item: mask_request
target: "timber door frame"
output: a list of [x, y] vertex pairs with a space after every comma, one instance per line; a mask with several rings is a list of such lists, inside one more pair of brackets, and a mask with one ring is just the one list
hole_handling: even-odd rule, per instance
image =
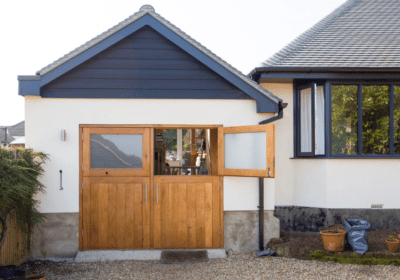
[[[150, 185], [153, 188], [149, 188], [150, 192], [149, 201], [154, 201], [155, 198], [153, 189], [154, 185], [154, 133], [155, 129], [215, 129], [222, 128], [224, 125], [165, 125], [149, 124], [125, 125], [127, 124], [119, 125], [114, 125], [84, 124], [80, 124], [79, 127], [79, 250], [83, 251], [83, 178], [83, 171], [81, 167], [83, 164], [83, 134], [84, 128], [89, 128], [93, 129], [100, 128], [150, 128], [149, 141], [149, 155], [150, 173], [148, 177], [150, 177]], [[220, 196], [221, 204], [221, 247], [224, 248], [224, 236], [223, 213], [223, 176], [220, 176], [218, 173], [214, 175], [219, 177], [219, 181], [221, 182], [221, 198]], [[151, 211], [151, 217], [150, 226], [151, 230], [150, 235], [150, 248], [154, 248], [154, 202]], [[196, 175], [190, 177], [198, 177], [200, 178], [208, 175]]]

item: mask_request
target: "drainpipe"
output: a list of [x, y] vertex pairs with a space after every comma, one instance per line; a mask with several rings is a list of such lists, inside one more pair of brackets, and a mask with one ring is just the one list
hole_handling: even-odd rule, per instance
[[264, 251], [265, 247], [264, 249], [264, 180], [263, 178], [259, 178], [259, 207], [258, 205], [259, 211], [259, 249], [260, 251]]
[[[264, 178], [259, 177], [259, 207], [258, 205], [259, 210], [259, 248], [260, 252], [265, 250], [264, 245]], [[279, 102], [278, 109], [279, 107], [278, 115], [260, 122], [259, 124], [265, 124], [270, 123], [283, 118], [283, 109], [287, 107], [288, 103], [283, 103]]]

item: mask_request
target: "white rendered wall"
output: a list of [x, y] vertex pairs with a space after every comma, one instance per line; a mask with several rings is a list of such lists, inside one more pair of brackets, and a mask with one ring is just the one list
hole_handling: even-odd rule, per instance
[[400, 209], [400, 159], [384, 159], [380, 160], [370, 159], [347, 160], [339, 159], [337, 160], [329, 160], [327, 163], [327, 208], [371, 208], [371, 204], [383, 204], [383, 209]]
[[400, 159], [384, 159], [380, 160], [366, 159], [291, 159], [293, 155], [293, 84], [275, 83], [263, 83], [262, 86], [290, 104], [284, 111], [283, 119], [276, 121], [276, 165], [275, 188], [275, 206], [296, 206], [326, 208], [371, 208], [371, 204], [383, 204], [383, 209], [400, 208]]
[[[25, 122], [26, 147], [49, 154], [50, 159], [45, 166], [45, 176], [41, 179], [46, 187], [46, 194], [41, 195], [40, 211], [44, 213], [79, 212], [79, 124], [203, 124], [233, 126], [255, 125], [271, 116], [271, 114], [256, 114], [256, 102], [252, 100], [194, 100], [138, 99], [79, 99], [39, 98], [25, 97]], [[240, 178], [226, 177], [224, 181], [224, 210], [258, 210], [258, 178]], [[62, 129], [66, 129], [66, 142], [61, 142], [59, 133]], [[268, 183], [265, 193], [273, 195], [273, 183]], [[60, 175], [59, 170], [63, 171], [63, 191], [59, 190]], [[268, 196], [266, 206], [273, 210], [273, 200]]]
[[293, 157], [293, 85], [288, 83], [262, 83], [261, 85], [275, 95], [283, 100], [283, 103], [288, 103], [288, 107], [284, 109], [283, 118], [279, 120], [275, 121], [275, 168], [275, 205], [286, 206], [290, 206], [294, 203], [293, 199], [295, 183], [293, 174], [294, 172], [293, 160], [289, 159]]

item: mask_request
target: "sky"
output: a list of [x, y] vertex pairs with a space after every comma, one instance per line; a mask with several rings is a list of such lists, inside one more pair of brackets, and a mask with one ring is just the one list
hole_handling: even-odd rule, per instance
[[17, 75], [34, 75], [39, 70], [122, 21], [139, 10], [142, 5], [149, 4], [153, 6], [156, 12], [244, 74], [247, 74], [259, 64], [274, 54], [346, 1], [344, 0], [233, 0], [203, 0], [199, 1], [181, 0], [150, 0], [146, 1], [130, 0], [70, 0], [66, 1], [42, 0], [20, 0], [18, 1], [0, 1], [0, 25], [2, 37], [0, 47], [0, 59], [1, 63], [0, 74], [0, 126], [16, 124], [24, 119], [24, 98], [18, 95]]

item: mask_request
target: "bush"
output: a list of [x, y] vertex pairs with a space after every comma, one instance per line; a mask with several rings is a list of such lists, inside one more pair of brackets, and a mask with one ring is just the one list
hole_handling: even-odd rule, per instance
[[40, 202], [33, 198], [40, 192], [44, 193], [44, 185], [38, 180], [44, 172], [42, 165], [49, 157], [41, 152], [36, 152], [26, 149], [15, 149], [9, 150], [4, 148], [0, 148], [0, 221], [2, 224], [2, 229], [0, 237], [0, 249], [3, 244], [7, 233], [7, 221], [12, 211], [16, 212], [18, 222], [23, 232], [30, 235], [37, 224], [43, 221], [44, 216], [38, 211], [38, 206]]

